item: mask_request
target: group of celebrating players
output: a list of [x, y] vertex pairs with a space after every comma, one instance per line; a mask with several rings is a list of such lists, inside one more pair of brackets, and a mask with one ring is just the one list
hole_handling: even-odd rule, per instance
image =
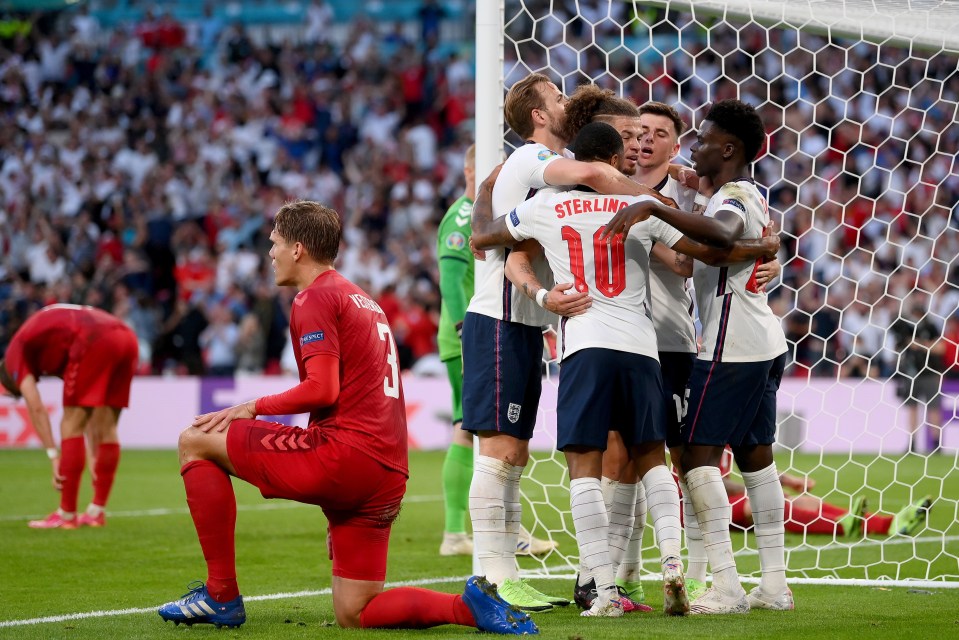
[[[772, 455], [775, 432], [775, 398], [785, 365], [786, 341], [777, 319], [767, 306], [763, 285], [778, 274], [778, 237], [770, 233], [766, 202], [747, 175], [766, 138], [762, 123], [752, 106], [733, 100], [713, 104], [697, 134], [691, 157], [699, 180], [691, 180], [671, 165], [685, 126], [675, 109], [658, 102], [638, 107], [592, 85], [583, 86], [568, 100], [546, 76], [534, 73], [510, 88], [504, 110], [508, 125], [527, 141], [477, 189], [470, 242], [477, 255], [474, 293], [462, 322], [462, 429], [480, 437], [468, 500], [477, 555], [485, 575], [506, 601], [531, 612], [569, 603], [538, 591], [518, 576], [514, 551], [520, 523], [519, 481], [527, 461], [541, 387], [542, 327], [558, 317], [560, 373], [557, 410], [557, 449], [563, 451], [569, 468], [571, 509], [582, 566], [573, 593], [585, 616], [613, 617], [646, 608], [638, 576], [640, 543], [647, 513], [654, 527], [662, 561], [665, 611], [670, 614], [746, 613], [750, 608], [793, 609], [793, 597], [785, 582], [783, 492]], [[739, 582], [729, 536], [729, 503], [718, 466], [725, 446], [731, 446], [745, 482], [753, 512], [762, 568], [762, 583], [747, 596]], [[679, 489], [687, 497], [684, 514], [694, 575], [683, 572]], [[694, 282], [703, 334], [697, 342], [687, 280]], [[463, 247], [443, 235], [440, 229], [441, 288], [445, 247]], [[665, 462], [666, 444], [679, 477], [679, 488]], [[706, 557], [713, 571], [713, 587], [705, 588]]]
[[[462, 374], [462, 417], [450, 473], [469, 493], [447, 499], [460, 507], [459, 517], [447, 517], [447, 533], [463, 534], [463, 503], [470, 514], [475, 548], [484, 575], [470, 577], [461, 596], [408, 587], [384, 590], [389, 534], [405, 493], [408, 471], [406, 417], [395, 343], [386, 316], [373, 299], [333, 269], [342, 236], [339, 214], [319, 202], [288, 202], [275, 215], [270, 255], [277, 285], [297, 287], [289, 325], [301, 383], [289, 390], [198, 417], [181, 433], [178, 449], [187, 501], [207, 567], [207, 579], [157, 611], [165, 621], [235, 627], [247, 619], [236, 576], [234, 475], [256, 486], [266, 498], [284, 498], [321, 506], [328, 519], [334, 617], [343, 627], [414, 628], [456, 623], [495, 633], [532, 634], [539, 632], [528, 613], [570, 603], [538, 591], [518, 575], [515, 558], [521, 527], [520, 479], [527, 463], [542, 382], [543, 327], [558, 319], [560, 371], [556, 442], [569, 464], [571, 508], [581, 560], [574, 598], [588, 616], [613, 617], [644, 609], [638, 552], [648, 512], [661, 554], [666, 614], [746, 613], [752, 608], [792, 610], [794, 600], [784, 578], [784, 494], [772, 455], [776, 394], [785, 364], [786, 340], [762, 288], [777, 272], [778, 236], [770, 234], [767, 205], [747, 174], [764, 141], [763, 123], [752, 107], [734, 99], [713, 104], [697, 134], [691, 157], [698, 180], [670, 166], [685, 124], [668, 104], [652, 103], [639, 107], [590, 85], [568, 100], [546, 76], [534, 73], [510, 88], [505, 105], [506, 122], [527, 141], [479, 186], [471, 215], [472, 235], [458, 222], [455, 236], [440, 236], [441, 253], [464, 277], [475, 266], [475, 290], [466, 309], [444, 310], [454, 391]], [[0, 371], [3, 386], [39, 407], [35, 381], [43, 374], [64, 377], [64, 421], [76, 409], [76, 439], [104, 406], [113, 425], [128, 400], [130, 371], [108, 362], [115, 351], [128, 361], [128, 335], [107, 326], [97, 310], [60, 305], [38, 312], [47, 349], [9, 349]], [[729, 535], [730, 509], [719, 464], [725, 446], [731, 446], [751, 505], [762, 571], [761, 583], [747, 595], [740, 584]], [[40, 435], [74, 500], [35, 526], [69, 528], [77, 526], [75, 486], [84, 463], [83, 447], [62, 443], [63, 461], [43, 420]], [[310, 413], [306, 430], [255, 419], [259, 415]], [[703, 334], [696, 340], [687, 281], [693, 277]], [[681, 550], [681, 489], [691, 568], [684, 574]], [[470, 468], [471, 433], [479, 437], [475, 468]], [[101, 525], [105, 496], [88, 517]], [[665, 462], [666, 445], [679, 477], [678, 486]], [[461, 202], [454, 215], [464, 221], [469, 204]], [[97, 453], [96, 476], [110, 453]], [[706, 558], [714, 581], [705, 588]]]

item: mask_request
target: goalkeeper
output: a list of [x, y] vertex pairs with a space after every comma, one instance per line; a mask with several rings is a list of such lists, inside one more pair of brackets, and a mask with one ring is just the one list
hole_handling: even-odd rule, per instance
[[452, 392], [452, 413], [453, 435], [442, 469], [442, 484], [445, 507], [445, 524], [440, 556], [472, 555], [473, 544], [466, 532], [469, 490], [473, 471], [472, 433], [460, 429], [462, 421], [462, 357], [460, 336], [467, 305], [473, 293], [474, 279], [474, 265], [469, 246], [470, 222], [475, 186], [475, 145], [471, 145], [466, 151], [463, 170], [466, 185], [464, 194], [452, 204], [444, 216], [438, 228], [437, 251], [441, 305], [437, 342], [440, 360], [445, 364]]

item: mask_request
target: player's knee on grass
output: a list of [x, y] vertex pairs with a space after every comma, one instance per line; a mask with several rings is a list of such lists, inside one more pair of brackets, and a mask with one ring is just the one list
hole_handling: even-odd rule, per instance
[[334, 576], [332, 589], [334, 613], [337, 624], [343, 628], [361, 628], [361, 615], [365, 607], [375, 596], [383, 591], [383, 582], [355, 580]]

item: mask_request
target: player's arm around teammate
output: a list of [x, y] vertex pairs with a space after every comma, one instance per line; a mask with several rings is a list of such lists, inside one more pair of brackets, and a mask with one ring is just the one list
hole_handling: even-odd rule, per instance
[[[542, 254], [542, 247], [534, 240], [516, 241], [507, 226], [507, 215], [492, 219], [492, 193], [501, 166], [495, 169], [479, 187], [473, 209], [472, 242], [474, 247], [481, 250], [500, 246], [513, 247], [506, 261], [506, 276], [517, 276], [509, 280], [522, 287], [525, 294], [549, 311], [558, 315], [570, 317], [584, 313], [593, 301], [588, 293], [573, 291], [573, 283], [558, 283], [549, 291], [543, 287], [533, 270], [531, 257]], [[591, 165], [567, 160], [572, 165]], [[562, 161], [557, 159], [552, 165]]]

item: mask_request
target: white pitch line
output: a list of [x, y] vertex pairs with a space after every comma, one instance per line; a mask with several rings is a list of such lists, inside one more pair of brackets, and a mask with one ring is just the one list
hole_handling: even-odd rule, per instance
[[[186, 506], [176, 508], [162, 508], [138, 510], [116, 511], [106, 511], [108, 518], [123, 517], [148, 517], [189, 514], [189, 510]], [[253, 505], [237, 505], [237, 511], [249, 512], [278, 510], [284, 510], [302, 508], [316, 508], [312, 505], [288, 501], [271, 501], [265, 503]], [[438, 502], [444, 498], [439, 495], [413, 495], [404, 497], [403, 503], [415, 503]], [[35, 514], [33, 515], [12, 515], [0, 516], [0, 522], [13, 522], [44, 518], [49, 514]]]
[[[160, 604], [152, 607], [99, 611], [83, 612], [27, 619], [0, 621], [0, 628], [34, 625], [49, 623], [57, 623], [66, 621], [149, 613], [155, 613]], [[307, 590], [295, 592], [278, 593], [247, 597], [243, 598], [245, 602], [265, 601], [331, 595], [331, 588], [317, 590]], [[460, 576], [456, 577], [434, 578], [387, 583], [385, 588], [393, 588], [403, 586], [422, 586], [453, 582], [465, 582], [470, 576]]]
[[[790, 578], [789, 583], [796, 584], [840, 586], [870, 586], [886, 588], [895, 587], [933, 589], [959, 589], [959, 583], [953, 583], [925, 580], [880, 580], [817, 578]], [[160, 605], [150, 607], [100, 611], [83, 612], [27, 619], [0, 621], [0, 628], [14, 627], [64, 622], [66, 621], [140, 614], [154, 613]], [[266, 601], [331, 595], [331, 588], [317, 590], [308, 590], [268, 594], [244, 598], [245, 602]], [[424, 586], [454, 582], [464, 582], [470, 576], [455, 576], [386, 583], [386, 588], [393, 588], [403, 586]], [[544, 575], [527, 572], [522, 572], [530, 577], [540, 579], [574, 579], [575, 573]], [[759, 584], [759, 578], [743, 576], [740, 581], [749, 584]], [[640, 578], [646, 581], [654, 581], [662, 579], [657, 575], [651, 574]]]

